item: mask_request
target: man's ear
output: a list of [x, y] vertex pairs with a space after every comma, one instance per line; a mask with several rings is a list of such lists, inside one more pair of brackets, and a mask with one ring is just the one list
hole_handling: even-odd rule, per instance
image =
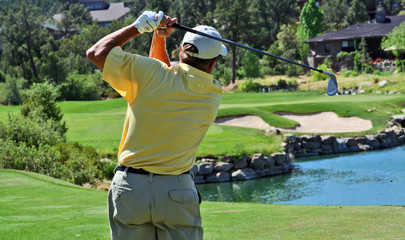
[[210, 72], [208, 73], [211, 73], [214, 68], [216, 63], [217, 63], [218, 59], [218, 57], [214, 59], [210, 62], [209, 67]]

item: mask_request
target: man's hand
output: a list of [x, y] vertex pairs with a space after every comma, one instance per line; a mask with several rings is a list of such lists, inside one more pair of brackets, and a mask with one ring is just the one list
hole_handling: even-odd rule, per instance
[[152, 32], [157, 29], [164, 15], [165, 14], [161, 11], [158, 12], [160, 13], [156, 13], [151, 11], [145, 11], [137, 18], [133, 25], [137, 28], [138, 32], [142, 34], [142, 33], [147, 32]]
[[[176, 28], [172, 27], [171, 27], [174, 23], [178, 23], [178, 19], [176, 18], [172, 18], [168, 16], [164, 15], [158, 27], [155, 31], [155, 32], [159, 38], [160, 36], [161, 38], [170, 36], [171, 32]], [[159, 16], [157, 14], [155, 17], [155, 20], [157, 20]]]

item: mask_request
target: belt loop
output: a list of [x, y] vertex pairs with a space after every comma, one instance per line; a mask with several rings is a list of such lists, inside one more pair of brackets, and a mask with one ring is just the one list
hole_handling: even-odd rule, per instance
[[120, 165], [119, 162], [115, 167], [113, 171], [114, 174], [114, 176], [117, 170]]
[[149, 173], [149, 183], [152, 183], [153, 181], [153, 176], [154, 178], [153, 173]]
[[127, 166], [124, 171], [124, 178], [128, 177], [127, 176], [127, 173], [129, 169]]

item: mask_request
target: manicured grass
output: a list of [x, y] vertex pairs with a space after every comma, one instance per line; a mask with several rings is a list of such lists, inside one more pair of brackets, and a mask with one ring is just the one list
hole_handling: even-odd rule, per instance
[[[203, 202], [201, 206], [205, 239], [210, 240], [247, 239], [353, 239], [401, 239], [405, 234], [405, 208], [401, 206], [303, 206], [244, 203]], [[33, 173], [9, 170], [0, 170], [0, 234], [0, 239], [30, 240], [41, 239], [84, 239], [88, 240], [99, 239], [109, 239], [109, 231], [107, 213], [106, 192], [92, 189], [87, 189], [41, 175]]]
[[231, 154], [238, 155], [242, 153], [249, 154], [253, 152], [258, 153], [262, 152], [267, 153], [279, 152], [282, 150], [280, 146], [282, 140], [280, 136], [274, 134], [266, 135], [265, 136], [264, 131], [250, 128], [234, 127], [218, 125], [211, 126], [197, 152], [197, 156], [218, 156]]
[[[400, 113], [401, 109], [405, 107], [405, 94], [386, 95], [368, 94], [352, 96], [337, 96], [329, 97], [320, 92], [274, 92], [270, 93], [225, 93], [217, 116], [223, 116], [247, 114], [259, 116], [273, 127], [293, 127], [298, 123], [273, 113], [280, 111], [298, 113], [313, 113], [325, 111], [332, 111], [343, 117], [355, 116], [371, 120], [373, 124], [373, 129], [360, 133], [347, 133], [339, 135], [359, 135], [377, 131], [385, 127], [389, 116], [395, 113]], [[67, 137], [68, 141], [76, 141], [82, 144], [94, 146], [100, 153], [115, 155], [120, 142], [127, 104], [123, 98], [103, 101], [67, 102], [60, 103], [68, 128]], [[264, 132], [259, 130], [213, 125], [208, 132], [197, 154], [201, 157], [213, 155], [233, 154], [243, 152], [250, 154], [257, 152], [268, 152], [279, 151], [280, 138], [273, 136], [264, 136]], [[18, 106], [9, 107], [0, 105], [0, 120], [6, 119], [8, 111], [16, 113], [20, 110]], [[367, 110], [375, 108], [370, 114]]]

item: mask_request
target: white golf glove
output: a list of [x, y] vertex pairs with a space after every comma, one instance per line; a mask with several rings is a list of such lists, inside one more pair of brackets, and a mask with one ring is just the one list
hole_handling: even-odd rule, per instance
[[150, 11], [144, 11], [136, 20], [133, 25], [137, 28], [139, 33], [150, 32], [152, 32], [157, 29], [164, 15], [165, 14], [161, 11], [160, 10], [158, 14], [158, 18], [155, 22], [155, 17], [157, 14], [156, 12]]

